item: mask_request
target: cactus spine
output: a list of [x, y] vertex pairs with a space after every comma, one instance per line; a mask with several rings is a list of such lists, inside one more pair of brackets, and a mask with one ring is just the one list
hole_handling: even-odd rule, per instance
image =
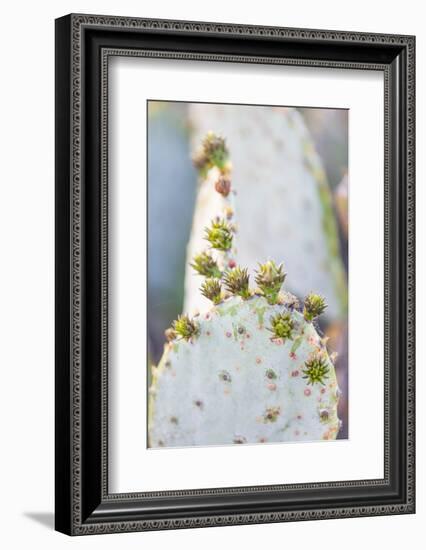
[[251, 289], [248, 269], [236, 265], [234, 208], [229, 203], [232, 191], [229, 155], [224, 140], [209, 133], [194, 161], [203, 177], [208, 178], [214, 170], [216, 180], [215, 189], [223, 200], [221, 213], [206, 227], [206, 238], [209, 248], [198, 253], [191, 264], [197, 274], [205, 278], [199, 291], [213, 303], [207, 312], [190, 317], [186, 315], [180, 316], [166, 332], [167, 341], [162, 359], [152, 372], [152, 384], [149, 391], [149, 411], [148, 426], [150, 447], [161, 447], [302, 441], [331, 440], [337, 437], [340, 425], [337, 413], [339, 391], [334, 367], [326, 348], [326, 342], [319, 335], [312, 321], [326, 308], [325, 299], [315, 294], [307, 295], [300, 312], [296, 297], [281, 290], [286, 276], [283, 265], [270, 260], [258, 267], [255, 277], [256, 287]]

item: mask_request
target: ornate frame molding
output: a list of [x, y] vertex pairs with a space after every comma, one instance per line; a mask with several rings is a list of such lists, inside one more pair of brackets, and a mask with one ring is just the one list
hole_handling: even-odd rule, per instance
[[[71, 15], [57, 21], [57, 154], [60, 158], [56, 176], [57, 194], [70, 193], [57, 203], [57, 216], [68, 213], [69, 226], [57, 220], [57, 238], [61, 247], [68, 238], [67, 253], [57, 251], [57, 279], [68, 277], [69, 289], [59, 281], [59, 306], [67, 299], [69, 303], [69, 317], [57, 309], [57, 331], [67, 330], [67, 336], [60, 336], [57, 357], [57, 427], [70, 422], [65, 437], [57, 432], [58, 484], [68, 483], [68, 488], [57, 491], [57, 529], [75, 535], [252, 523], [274, 522], [409, 513], [414, 513], [414, 232], [415, 78], [414, 37], [300, 29], [85, 15]], [[289, 485], [148, 493], [108, 494], [107, 453], [108, 354], [107, 350], [108, 290], [108, 219], [107, 212], [108, 190], [108, 59], [112, 56], [130, 56], [252, 63], [266, 63], [383, 71], [385, 80], [385, 399], [385, 475], [383, 480], [371, 480]], [[98, 482], [88, 485], [84, 466], [86, 447], [84, 427], [87, 416], [83, 406], [87, 398], [84, 356], [86, 302], [85, 294], [88, 263], [87, 258], [86, 231], [92, 231], [85, 208], [85, 184], [88, 180], [86, 163], [88, 98], [90, 93], [86, 70], [95, 47], [89, 48], [88, 30], [94, 35], [103, 30], [134, 37], [139, 33], [148, 37], [165, 33], [168, 37], [193, 36], [231, 37], [240, 40], [288, 41], [302, 45], [323, 44], [327, 50], [324, 58], [200, 52], [97, 44], [99, 51], [100, 110], [99, 127], [100, 145], [99, 164], [100, 205], [99, 226], [100, 246], [99, 269], [100, 311], [99, 315], [100, 377], [99, 443]], [[330, 491], [390, 486], [392, 458], [391, 439], [397, 435], [390, 432], [395, 393], [391, 386], [392, 314], [395, 255], [405, 255], [401, 267], [405, 296], [400, 296], [403, 322], [397, 335], [406, 339], [397, 349], [399, 358], [405, 360], [405, 392], [399, 406], [404, 413], [406, 451], [403, 490], [404, 494], [379, 504], [317, 506], [306, 502], [306, 510], [290, 509], [241, 513], [190, 514], [182, 517], [145, 518], [143, 510], [133, 518], [121, 511], [128, 505], [135, 507], [143, 499], [237, 495], [242, 499], [250, 494], [297, 492], [324, 489]], [[384, 62], [333, 59], [326, 55], [334, 49], [367, 45], [379, 51], [389, 52], [389, 60]], [[401, 98], [406, 107], [406, 133], [398, 140], [392, 110]], [[395, 204], [391, 189], [393, 178], [398, 176], [402, 203]], [[392, 226], [396, 219], [400, 232], [397, 251]], [[70, 116], [65, 131], [61, 126], [67, 104]], [[69, 392], [69, 402], [62, 404], [64, 386]], [[397, 168], [391, 155], [399, 151]], [[68, 77], [68, 84], [63, 91], [61, 85]], [[64, 178], [70, 178], [66, 187]]]

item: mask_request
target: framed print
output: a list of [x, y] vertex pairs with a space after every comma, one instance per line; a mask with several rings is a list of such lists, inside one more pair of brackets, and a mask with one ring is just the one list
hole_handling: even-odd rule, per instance
[[414, 153], [415, 149], [414, 36], [404, 36], [71, 14], [56, 21], [56, 530], [72, 535], [414, 513]]

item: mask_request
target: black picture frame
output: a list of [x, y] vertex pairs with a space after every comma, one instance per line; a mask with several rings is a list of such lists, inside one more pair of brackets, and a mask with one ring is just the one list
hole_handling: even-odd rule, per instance
[[[78, 535], [135, 531], [415, 513], [414, 395], [414, 313], [415, 89], [415, 36], [316, 30], [71, 14], [56, 20], [56, 431], [56, 530], [71, 535]], [[163, 492], [120, 494], [108, 494], [107, 444], [108, 440], [107, 412], [108, 390], [107, 211], [108, 178], [106, 149], [108, 112], [107, 81], [108, 58], [112, 55], [141, 55], [147, 57], [292, 65], [382, 71], [384, 75], [385, 241], [385, 386], [384, 479], [372, 480]]]

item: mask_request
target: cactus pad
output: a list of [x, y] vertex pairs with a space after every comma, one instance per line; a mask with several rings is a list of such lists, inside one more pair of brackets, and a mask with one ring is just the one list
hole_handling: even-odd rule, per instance
[[[307, 322], [299, 311], [289, 311], [285, 305], [270, 306], [264, 297], [255, 296], [247, 300], [232, 296], [195, 320], [199, 328], [198, 334], [189, 340], [174, 340], [166, 344], [164, 354], [158, 366], [153, 368], [153, 382], [149, 392], [149, 446], [162, 447], [298, 441], [335, 440], [339, 429], [337, 406], [339, 392], [334, 368], [323, 343], [312, 323]], [[292, 337], [286, 339], [274, 338], [269, 329], [272, 317], [283, 315], [290, 316], [294, 327]]]

